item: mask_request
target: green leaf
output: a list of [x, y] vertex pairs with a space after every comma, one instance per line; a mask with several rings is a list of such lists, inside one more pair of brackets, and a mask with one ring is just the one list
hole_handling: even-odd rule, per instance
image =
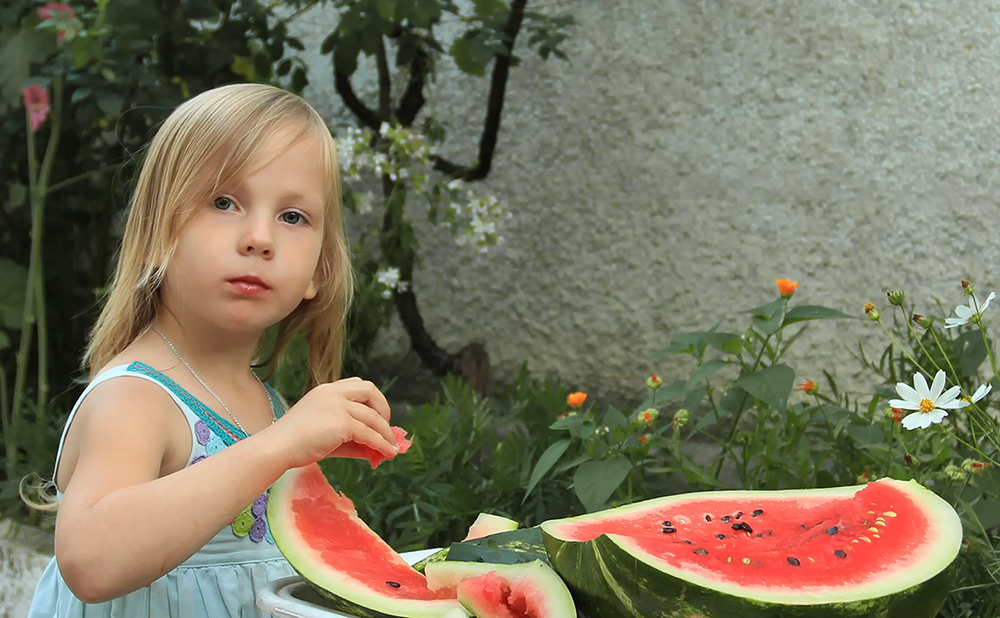
[[522, 505], [537, 484], [559, 459], [565, 452], [570, 444], [570, 440], [564, 439], [551, 445], [542, 455], [536, 464], [529, 481], [522, 503]]
[[377, 14], [382, 20], [391, 22], [394, 19], [396, 0], [377, 0]]
[[455, 40], [451, 47], [450, 54], [454, 60], [459, 69], [468, 74], [480, 77], [485, 77], [485, 65], [481, 63], [477, 60], [477, 52], [478, 48], [471, 38], [463, 37]]
[[359, 36], [352, 32], [343, 35], [334, 49], [334, 64], [336, 69], [348, 76], [352, 75], [357, 68], [357, 58], [361, 48], [361, 40]]
[[784, 325], [787, 325], [808, 320], [831, 319], [860, 319], [856, 316], [851, 315], [832, 309], [815, 305], [803, 305], [792, 308], [785, 313]]
[[21, 207], [26, 202], [28, 195], [28, 188], [23, 184], [15, 182], [11, 184], [9, 192], [9, 204], [12, 209]]
[[598, 461], [590, 461], [583, 464], [577, 469], [574, 475], [574, 491], [589, 513], [601, 509], [610, 497], [626, 478], [632, 467], [628, 459], [622, 456]]
[[0, 351], [9, 348], [11, 344], [10, 340], [6, 333], [0, 330]]
[[738, 335], [731, 333], [706, 333], [703, 339], [705, 343], [720, 351], [735, 355], [739, 353], [741, 349], [741, 340]]
[[694, 370], [688, 380], [686, 387], [688, 390], [709, 377], [729, 363], [725, 361], [717, 359], [713, 359], [705, 362]]
[[25, 294], [28, 278], [28, 269], [6, 258], [0, 258], [0, 326], [17, 329], [21, 327], [24, 309]]
[[649, 359], [653, 359], [680, 353], [695, 353], [695, 346], [688, 343], [674, 343], [650, 356]]
[[795, 376], [794, 370], [783, 364], [779, 364], [757, 371], [742, 374], [736, 381], [736, 384], [775, 410], [785, 410], [787, 406], [787, 401], [793, 387]]
[[625, 426], [628, 424], [628, 420], [625, 415], [612, 406], [609, 407], [604, 419], [604, 425], [608, 427], [611, 431], [616, 428]]
[[48, 54], [56, 50], [55, 37], [50, 33], [38, 31], [31, 28], [24, 28], [19, 30], [8, 31], [0, 39], [0, 99], [17, 108], [21, 107], [21, 90], [31, 76], [30, 67], [31, 63], [43, 63]]
[[757, 329], [763, 334], [768, 335], [777, 331], [780, 327], [784, 316], [785, 302], [782, 298], [770, 303], [747, 311], [752, 315], [752, 322]]

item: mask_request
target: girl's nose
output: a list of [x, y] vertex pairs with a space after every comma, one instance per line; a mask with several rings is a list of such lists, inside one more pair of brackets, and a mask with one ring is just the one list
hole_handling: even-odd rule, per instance
[[274, 253], [273, 231], [271, 227], [270, 222], [257, 220], [253, 217], [250, 217], [247, 222], [247, 226], [243, 236], [240, 240], [239, 249], [241, 254], [246, 255], [258, 255], [265, 258], [271, 258]]

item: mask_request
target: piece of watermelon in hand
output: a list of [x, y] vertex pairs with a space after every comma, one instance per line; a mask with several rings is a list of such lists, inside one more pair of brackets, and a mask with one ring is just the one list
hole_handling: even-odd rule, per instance
[[[333, 452], [330, 456], [361, 459], [367, 459], [370, 463], [373, 469], [383, 462], [387, 459], [383, 454], [367, 445], [356, 442], [350, 442], [342, 445]], [[392, 425], [391, 429], [395, 437], [397, 447], [400, 454], [407, 452], [412, 443], [412, 439], [406, 439], [407, 433], [405, 429]]]

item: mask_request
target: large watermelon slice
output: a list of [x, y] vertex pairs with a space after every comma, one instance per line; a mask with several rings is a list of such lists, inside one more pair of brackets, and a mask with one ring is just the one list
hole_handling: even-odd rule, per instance
[[867, 485], [814, 490], [701, 492], [656, 499], [578, 517], [543, 522], [541, 526], [552, 565], [574, 591], [578, 607], [591, 618], [608, 618], [665, 616], [709, 618], [855, 617], [928, 618], [935, 616], [949, 590], [950, 568], [961, 546], [962, 528], [957, 514], [946, 502], [914, 481], [881, 480]]
[[426, 578], [416, 571], [358, 517], [352, 502], [331, 487], [317, 463], [286, 472], [271, 488], [268, 503], [268, 522], [276, 544], [289, 562], [335, 610], [365, 618], [464, 618], [469, 615], [455, 597], [442, 598], [428, 588]]

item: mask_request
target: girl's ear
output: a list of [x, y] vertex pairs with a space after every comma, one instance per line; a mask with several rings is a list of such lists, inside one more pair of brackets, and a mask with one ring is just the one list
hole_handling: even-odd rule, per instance
[[316, 277], [315, 277], [310, 281], [308, 286], [303, 297], [304, 300], [311, 300], [315, 297], [318, 292], [318, 284], [315, 282], [318, 276], [318, 272]]

